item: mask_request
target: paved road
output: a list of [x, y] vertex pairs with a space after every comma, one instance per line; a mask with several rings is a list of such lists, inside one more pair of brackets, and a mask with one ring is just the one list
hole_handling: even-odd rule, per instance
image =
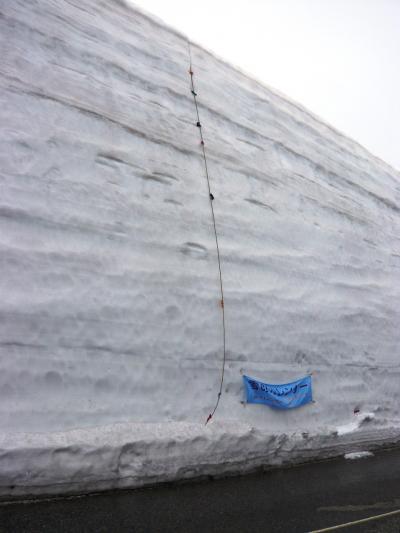
[[[43, 533], [116, 532], [120, 533], [163, 532], [185, 533], [242, 532], [268, 532], [301, 533], [391, 511], [400, 508], [400, 449], [380, 453], [372, 458], [350, 461], [344, 459], [234, 478], [132, 491], [122, 491], [69, 499], [37, 502], [0, 505], [0, 533]], [[400, 515], [378, 521], [347, 528], [340, 531], [370, 533], [375, 532], [400, 533]]]

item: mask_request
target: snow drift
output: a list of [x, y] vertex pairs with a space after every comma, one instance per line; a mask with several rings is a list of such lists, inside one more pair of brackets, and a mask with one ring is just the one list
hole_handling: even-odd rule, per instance
[[[220, 474], [341, 453], [397, 440], [399, 423], [400, 174], [297, 104], [262, 85], [198, 46], [192, 46], [193, 65], [206, 146], [222, 257], [228, 349], [223, 397], [214, 421], [203, 426], [218, 393], [222, 354], [217, 262], [206, 183], [188, 72], [188, 46], [185, 37], [122, 1], [0, 1], [0, 160], [1, 164], [0, 231], [0, 494], [56, 493], [124, 486], [209, 474]], [[261, 405], [243, 405], [242, 372], [270, 383], [292, 381], [312, 371], [315, 404], [293, 411], [278, 412]]]

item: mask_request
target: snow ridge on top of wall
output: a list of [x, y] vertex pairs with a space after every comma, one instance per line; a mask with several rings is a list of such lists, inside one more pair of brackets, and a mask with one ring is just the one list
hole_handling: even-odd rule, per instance
[[133, 11], [141, 14], [162, 28], [168, 28], [168, 30], [185, 40], [200, 48], [213, 57], [220, 63], [226, 65], [229, 69], [233, 69], [246, 78], [251, 79], [263, 89], [267, 91], [283, 102], [287, 107], [288, 103], [292, 108], [300, 111], [303, 115], [307, 115], [316, 123], [327, 131], [330, 130], [338, 137], [343, 137], [353, 150], [358, 152], [359, 157], [362, 157], [362, 151], [367, 152], [369, 158], [374, 157], [378, 164], [388, 167], [389, 172], [393, 171], [398, 174], [397, 170], [379, 157], [371, 153], [362, 145], [358, 142], [342, 132], [299, 103], [280, 91], [276, 88], [270, 86], [255, 76], [247, 72], [238, 65], [230, 63], [210, 49], [192, 40], [183, 32], [166, 23], [161, 19], [143, 8], [136, 5], [133, 0], [115, 0], [116, 2]]

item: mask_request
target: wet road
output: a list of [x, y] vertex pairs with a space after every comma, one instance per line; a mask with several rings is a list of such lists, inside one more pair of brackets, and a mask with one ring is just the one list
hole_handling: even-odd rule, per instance
[[[75, 498], [29, 503], [0, 504], [0, 533], [42, 533], [117, 532], [172, 532], [176, 533], [207, 532], [279, 532], [302, 533], [389, 512], [400, 508], [400, 449], [380, 453], [371, 458], [352, 461], [342, 459], [240, 477], [148, 489], [115, 492]], [[377, 521], [346, 528], [338, 531], [400, 533], [400, 514]]]

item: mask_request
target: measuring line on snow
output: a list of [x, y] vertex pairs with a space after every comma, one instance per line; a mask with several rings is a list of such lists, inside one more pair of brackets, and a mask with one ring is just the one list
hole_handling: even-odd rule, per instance
[[355, 525], [369, 522], [396, 515], [400, 513], [400, 509], [394, 511], [358, 520], [326, 528], [311, 531], [310, 533], [323, 533], [337, 530], [341, 529]]
[[225, 319], [224, 296], [222, 275], [221, 262], [218, 238], [215, 215], [213, 206], [214, 196], [211, 191], [210, 180], [205, 145], [203, 136], [196, 91], [193, 78], [194, 74], [192, 64], [191, 44], [188, 40], [189, 64], [190, 86], [195, 106], [197, 119], [196, 126], [198, 127], [200, 136], [200, 143], [202, 150], [205, 172], [209, 196], [209, 200], [212, 218], [217, 255], [219, 276], [220, 292], [220, 304], [222, 315], [223, 356], [220, 385], [216, 403], [213, 410], [208, 417], [205, 424], [209, 422], [214, 415], [218, 407], [222, 392], [224, 377], [226, 357], [226, 336]]

